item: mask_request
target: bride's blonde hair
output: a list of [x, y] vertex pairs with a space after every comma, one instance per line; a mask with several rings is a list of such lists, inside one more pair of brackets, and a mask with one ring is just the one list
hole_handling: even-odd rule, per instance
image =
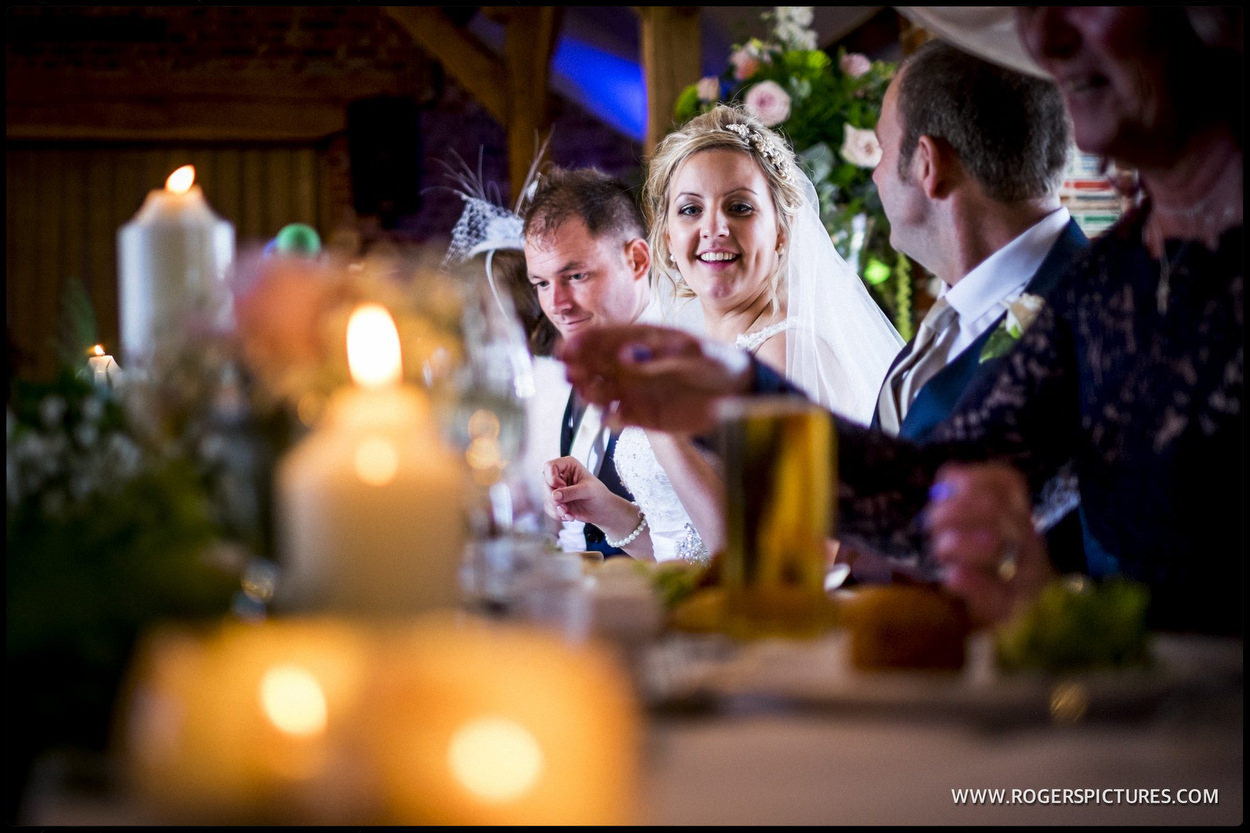
[[[673, 282], [678, 297], [693, 297], [694, 294], [673, 264], [667, 242], [668, 226], [667, 214], [668, 190], [677, 169], [695, 153], [715, 149], [728, 149], [749, 154], [765, 176], [785, 239], [791, 240], [792, 222], [803, 203], [795, 154], [787, 141], [742, 106], [720, 104], [706, 113], [696, 116], [664, 137], [649, 160], [643, 196], [643, 208], [649, 230], [653, 269]], [[776, 310], [783, 299], [782, 277], [786, 271], [788, 248], [780, 255], [778, 268], [770, 278], [773, 305]]]

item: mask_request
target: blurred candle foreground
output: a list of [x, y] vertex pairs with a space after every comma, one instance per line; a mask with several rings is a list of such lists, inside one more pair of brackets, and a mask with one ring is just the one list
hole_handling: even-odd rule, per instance
[[96, 344], [91, 350], [88, 360], [88, 367], [95, 385], [108, 386], [116, 382], [120, 377], [120, 369], [112, 355], [105, 353], [102, 345]]
[[123, 749], [129, 786], [154, 823], [249, 824], [613, 825], [637, 822], [639, 712], [627, 677], [605, 650], [595, 644], [572, 646], [550, 631], [514, 624], [490, 623], [448, 613], [432, 613], [404, 622], [315, 619], [272, 620], [256, 626], [232, 622], [207, 635], [172, 627], [150, 633], [138, 657], [124, 715]]
[[223, 279], [234, 258], [235, 234], [233, 225], [217, 216], [207, 203], [199, 186], [194, 184], [195, 168], [187, 164], [169, 175], [164, 189], [151, 191], [132, 220], [121, 228], [118, 234], [120, 316], [122, 356], [128, 368], [148, 368], [160, 343], [185, 326], [188, 313], [206, 314], [215, 323], [223, 323], [229, 313], [228, 298]]
[[391, 315], [378, 304], [358, 306], [348, 324], [347, 345], [349, 365], [355, 384], [333, 394], [321, 423], [279, 463], [276, 485], [280, 557], [284, 573], [277, 602], [288, 610], [333, 612], [366, 615], [401, 615], [459, 604], [458, 570], [464, 549], [465, 464], [444, 443], [423, 392], [402, 383], [399, 338]]

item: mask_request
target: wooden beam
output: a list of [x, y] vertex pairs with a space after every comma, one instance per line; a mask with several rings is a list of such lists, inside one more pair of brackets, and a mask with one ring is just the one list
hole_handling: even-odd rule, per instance
[[437, 7], [412, 6], [408, 7], [385, 7], [385, 11], [401, 25], [423, 49], [440, 62], [459, 84], [469, 91], [500, 124], [508, 125], [509, 107], [505, 85], [500, 83], [506, 73], [505, 64], [478, 40], [456, 25]]
[[682, 89], [698, 80], [701, 74], [701, 32], [699, 7], [639, 6], [634, 8], [641, 21], [641, 54], [647, 100], [647, 122], [643, 153], [650, 155], [657, 143], [671, 128], [674, 105]]
[[505, 60], [508, 71], [509, 118], [507, 123], [510, 183], [512, 201], [518, 197], [536, 152], [550, 125], [550, 99], [549, 86], [551, 59], [554, 51], [563, 9], [559, 7], [512, 7], [507, 24], [505, 46]]
[[32, 139], [134, 141], [302, 141], [319, 139], [346, 129], [346, 108], [340, 104], [299, 101], [217, 101], [102, 99], [86, 100], [63, 99], [39, 104], [9, 102], [6, 107], [6, 139]]
[[425, 91], [416, 80], [398, 78], [392, 73], [368, 72], [322, 77], [250, 70], [209, 77], [180, 73], [143, 73], [132, 71], [38, 71], [25, 69], [7, 73], [6, 137], [11, 139], [140, 140], [274, 141], [318, 139], [346, 129], [347, 103], [358, 98], [384, 95], [421, 97]]

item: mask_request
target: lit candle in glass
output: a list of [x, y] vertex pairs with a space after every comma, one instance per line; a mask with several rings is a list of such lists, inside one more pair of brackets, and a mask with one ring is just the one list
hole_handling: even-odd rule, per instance
[[383, 800], [386, 823], [401, 825], [573, 825], [614, 826], [640, 822], [637, 800], [640, 725], [631, 681], [614, 657], [595, 641], [571, 646], [556, 632], [543, 628], [437, 615], [423, 617], [378, 654], [388, 658], [370, 685], [371, 708], [362, 710], [361, 732]]
[[355, 820], [370, 789], [350, 776], [360, 767], [351, 757], [361, 698], [366, 694], [371, 652], [369, 634], [340, 621], [314, 618], [249, 624], [231, 622], [205, 632], [168, 624], [146, 634], [137, 653], [124, 710], [123, 752], [131, 791], [160, 822], [175, 824], [237, 824], [344, 823]]
[[354, 384], [334, 393], [319, 425], [280, 462], [277, 474], [278, 527], [284, 578], [277, 602], [293, 609], [380, 615], [400, 615], [459, 604], [458, 568], [463, 556], [466, 476], [463, 461], [445, 445], [423, 392], [402, 382], [399, 336], [390, 314], [377, 304], [365, 304], [353, 311], [347, 330], [348, 361]]
[[233, 225], [217, 216], [206, 201], [200, 187], [194, 183], [195, 167], [186, 164], [169, 175], [164, 189], [150, 191], [138, 212], [118, 233], [120, 318], [123, 357], [129, 368], [147, 368], [160, 342], [185, 326], [188, 313], [204, 314], [214, 323], [224, 323], [229, 314], [228, 297], [223, 278], [234, 257], [235, 233]]

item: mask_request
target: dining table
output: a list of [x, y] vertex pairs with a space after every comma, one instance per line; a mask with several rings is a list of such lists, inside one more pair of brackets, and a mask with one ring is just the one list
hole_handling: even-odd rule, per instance
[[1243, 723], [1242, 642], [1180, 634], [1154, 638], [1155, 669], [1011, 680], [986, 667], [984, 640], [970, 658], [972, 666], [956, 673], [855, 671], [847, 660], [844, 633], [808, 642], [769, 641], [731, 648], [704, 682], [666, 704], [652, 706], [648, 726], [642, 806], [644, 823], [656, 825], [1005, 825], [1064, 824], [1237, 825], [1243, 821]]
[[[1151, 634], [1149, 667], [1066, 674], [1004, 673], [995, 668], [992, 639], [984, 634], [970, 636], [964, 667], [956, 671], [859, 670], [850, 662], [847, 631], [834, 628], [801, 638], [769, 637], [750, 639], [674, 630], [618, 595], [609, 606], [589, 610], [610, 626], [581, 632], [615, 652], [637, 696], [641, 727], [632, 820], [645, 826], [848, 825], [1240, 825], [1243, 821], [1243, 652], [1241, 639], [1185, 634]], [[40, 826], [125, 825], [150, 822], [142, 809], [113, 789], [88, 789], [48, 771], [32, 785], [23, 822]], [[614, 778], [604, 771], [586, 777]]]

